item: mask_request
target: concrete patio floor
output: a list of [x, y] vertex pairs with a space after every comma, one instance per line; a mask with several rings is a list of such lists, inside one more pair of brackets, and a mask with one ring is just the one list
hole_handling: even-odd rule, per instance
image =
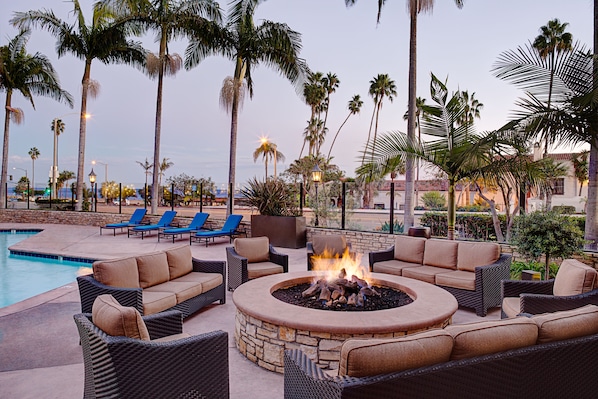
[[[4, 308], [0, 309], [0, 398], [81, 398], [83, 394], [84, 369], [78, 335], [72, 315], [81, 311], [77, 283], [72, 283]], [[11, 247], [18, 250], [96, 259], [106, 259], [151, 252], [188, 243], [186, 239], [175, 242], [164, 240], [158, 243], [156, 236], [127, 238], [126, 232], [115, 236], [109, 231], [100, 237], [98, 227], [63, 225], [43, 225], [2, 223], [0, 229], [18, 229], [43, 228], [42, 232]], [[236, 349], [233, 336], [235, 308], [232, 298], [232, 293], [228, 292], [226, 305], [210, 305], [184, 321], [184, 332], [195, 334], [216, 330], [226, 331], [229, 335], [230, 398], [237, 399], [250, 397], [265, 399], [283, 398], [283, 375], [262, 369], [241, 355]], [[225, 247], [230, 245], [228, 239], [222, 237], [207, 247], [203, 244], [192, 244], [192, 252], [195, 258], [225, 260]], [[279, 251], [289, 255], [289, 272], [306, 270], [306, 248], [295, 249], [279, 248]], [[453, 318], [453, 323], [459, 324], [481, 320], [491, 320], [500, 318], [500, 311], [496, 307], [484, 318], [478, 318], [473, 310], [459, 309]], [[362, 259], [363, 264], [367, 264], [367, 253]]]

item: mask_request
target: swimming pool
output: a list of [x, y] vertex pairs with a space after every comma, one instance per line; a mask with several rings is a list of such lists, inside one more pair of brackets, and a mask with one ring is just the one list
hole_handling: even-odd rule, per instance
[[91, 261], [83, 262], [83, 258], [76, 261], [59, 258], [26, 256], [22, 253], [16, 254], [10, 254], [7, 248], [21, 241], [38, 233], [34, 231], [16, 231], [0, 231], [0, 308], [10, 305], [69, 283], [75, 284], [76, 276], [91, 273]]

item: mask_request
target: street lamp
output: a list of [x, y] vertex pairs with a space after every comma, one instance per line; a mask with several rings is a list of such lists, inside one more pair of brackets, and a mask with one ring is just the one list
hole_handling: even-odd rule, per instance
[[[93, 167], [89, 175], [89, 180], [91, 184], [91, 189], [92, 193], [91, 198], [91, 209], [93, 212], [94, 198], [94, 185], [96, 182], [96, 175], [93, 170]], [[96, 206], [95, 210], [97, 211], [97, 196], [95, 202], [96, 202]], [[97, 191], [97, 184], [96, 186], [96, 193]]]
[[[105, 186], [105, 190], [109, 189], [108, 188], [107, 184], [108, 180], [108, 165], [107, 163], [99, 162], [101, 161], [92, 160], [92, 165], [100, 164], [105, 166], [105, 177], [104, 182]], [[107, 204], [107, 198], [105, 198], [106, 202]]]
[[315, 206], [316, 204], [315, 211], [315, 226], [317, 227], [319, 226], [318, 211], [318, 185], [322, 180], [322, 170], [318, 167], [317, 163], [312, 170], [312, 181], [314, 182], [315, 186]]

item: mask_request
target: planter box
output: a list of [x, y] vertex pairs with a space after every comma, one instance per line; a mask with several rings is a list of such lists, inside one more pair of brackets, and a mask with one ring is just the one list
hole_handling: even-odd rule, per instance
[[271, 245], [286, 248], [298, 248], [305, 247], [306, 243], [306, 219], [302, 216], [295, 217], [289, 216], [281, 216], [251, 215], [251, 236], [254, 237], [264, 236], [268, 237]]

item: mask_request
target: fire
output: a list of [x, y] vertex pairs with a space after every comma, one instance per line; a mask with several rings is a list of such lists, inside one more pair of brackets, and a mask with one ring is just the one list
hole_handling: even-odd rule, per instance
[[361, 265], [362, 254], [358, 254], [350, 253], [348, 249], [346, 249], [341, 257], [334, 255], [330, 252], [326, 250], [320, 255], [313, 256], [313, 270], [317, 271], [320, 276], [323, 274], [325, 279], [329, 281], [339, 278], [339, 274], [344, 270], [345, 274], [349, 279], [353, 275], [367, 281], [370, 275], [369, 267]]

